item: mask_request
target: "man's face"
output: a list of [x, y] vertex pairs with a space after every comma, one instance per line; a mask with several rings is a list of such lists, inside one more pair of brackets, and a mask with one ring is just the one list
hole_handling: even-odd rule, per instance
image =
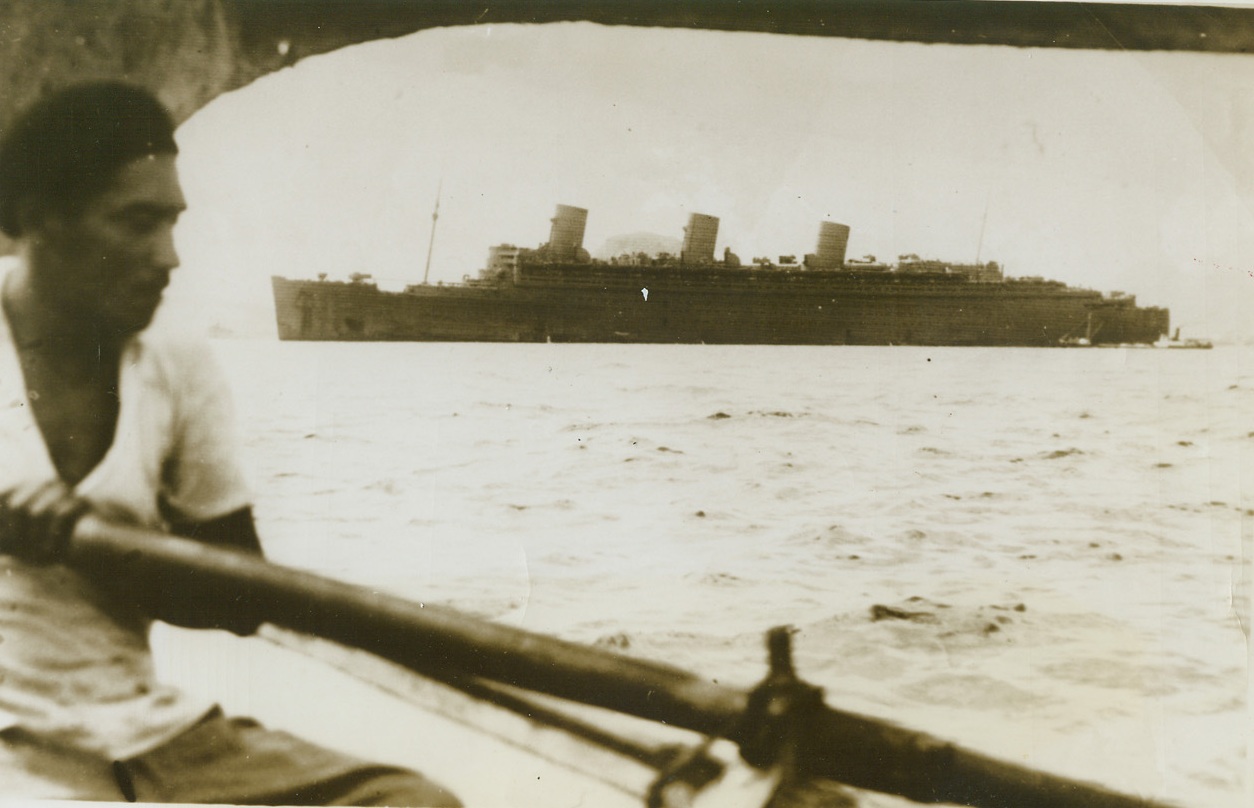
[[38, 228], [41, 247], [47, 249], [50, 262], [49, 290], [66, 310], [95, 322], [119, 336], [141, 332], [151, 321], [178, 260], [173, 241], [173, 227], [186, 205], [178, 180], [174, 155], [153, 155], [134, 160], [118, 170], [110, 187], [87, 202], [77, 213], [50, 213]]

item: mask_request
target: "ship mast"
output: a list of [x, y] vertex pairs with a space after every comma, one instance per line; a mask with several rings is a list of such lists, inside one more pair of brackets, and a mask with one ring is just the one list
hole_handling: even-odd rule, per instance
[[977, 244], [977, 251], [975, 261], [976, 266], [980, 266], [980, 260], [982, 249], [982, 242], [984, 237], [985, 229], [991, 196], [991, 189], [986, 197], [986, 203], [982, 218], [981, 227]]
[[428, 284], [429, 273], [435, 235], [436, 225], [438, 219], [439, 205], [442, 187], [442, 178], [437, 185], [437, 197], [432, 216], [432, 225], [424, 274], [423, 286]]

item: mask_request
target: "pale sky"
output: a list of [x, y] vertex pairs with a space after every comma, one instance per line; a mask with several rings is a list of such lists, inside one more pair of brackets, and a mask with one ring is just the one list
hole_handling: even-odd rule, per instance
[[430, 279], [451, 282], [478, 271], [493, 243], [541, 244], [557, 202], [590, 209], [585, 245], [594, 251], [612, 235], [644, 231], [680, 238], [689, 212], [720, 217], [720, 243], [744, 257], [812, 252], [822, 219], [851, 225], [850, 256], [912, 253], [951, 261], [998, 260], [1014, 276], [1039, 275], [1076, 285], [1134, 293], [1142, 304], [1167, 305], [1186, 336], [1254, 337], [1246, 313], [1254, 307], [1254, 56], [1107, 52], [909, 44], [757, 34], [601, 27], [583, 23], [434, 30], [314, 57], [217, 100], [180, 128], [181, 168], [191, 208], [178, 232], [185, 267], [173, 302], [193, 300], [208, 323], [273, 327], [268, 275], [307, 277], [367, 272], [395, 286], [422, 280], [437, 186], [443, 185]]

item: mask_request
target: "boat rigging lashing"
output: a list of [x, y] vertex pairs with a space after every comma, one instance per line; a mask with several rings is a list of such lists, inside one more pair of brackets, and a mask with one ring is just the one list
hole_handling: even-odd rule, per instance
[[676, 753], [674, 759], [662, 769], [647, 791], [645, 802], [647, 808], [669, 808], [676, 805], [691, 803], [693, 795], [724, 774], [725, 767], [709, 754], [714, 738], [709, 738], [704, 742], [692, 748], [671, 747]]
[[732, 738], [739, 744], [741, 756], [745, 761], [758, 768], [777, 768], [782, 774], [781, 787], [794, 784], [804, 777], [801, 764], [812, 721], [825, 707], [822, 689], [798, 679], [792, 660], [792, 627], [781, 626], [771, 629], [767, 635], [769, 670], [763, 681], [750, 691], [746, 708]]

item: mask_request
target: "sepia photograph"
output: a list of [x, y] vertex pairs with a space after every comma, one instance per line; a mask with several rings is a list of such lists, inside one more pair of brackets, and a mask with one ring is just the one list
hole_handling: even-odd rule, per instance
[[1254, 5], [921, 0], [420, 2], [416, 0], [0, 0], [0, 564], [0, 805], [154, 804], [670, 808], [903, 808], [921, 803], [996, 808], [1239, 808], [1254, 802], [1249, 673], [1254, 494]]

